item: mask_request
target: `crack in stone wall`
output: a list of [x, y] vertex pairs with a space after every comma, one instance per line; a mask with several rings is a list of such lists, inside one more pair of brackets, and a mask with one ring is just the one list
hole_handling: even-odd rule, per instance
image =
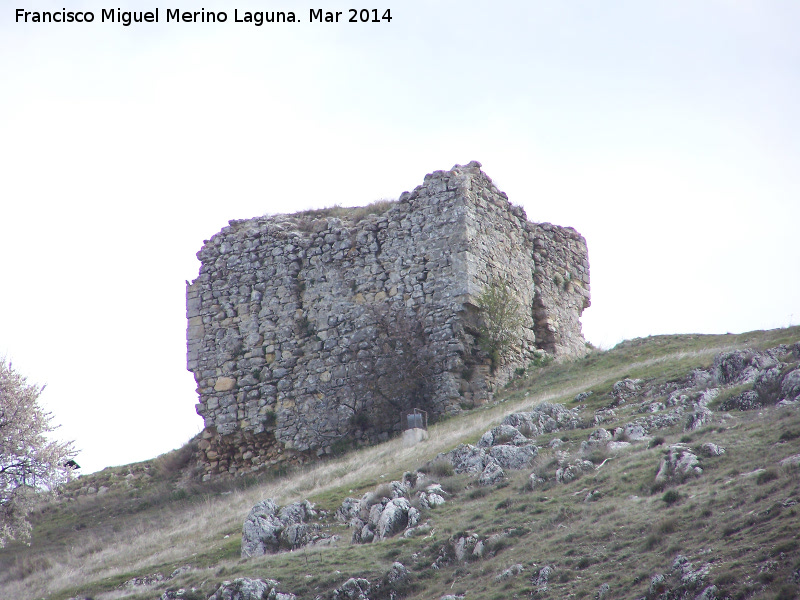
[[[484, 402], [541, 348], [559, 359], [586, 353], [578, 316], [590, 304], [587, 243], [574, 229], [528, 222], [523, 208], [511, 204], [475, 162], [426, 175], [424, 183], [375, 214], [354, 211], [336, 216], [325, 210], [232, 221], [198, 251], [200, 274], [187, 288], [187, 367], [194, 374], [200, 399], [195, 409], [205, 419], [201, 455], [208, 473], [243, 473], [281, 462], [302, 462], [333, 451], [341, 441], [375, 443], [402, 429], [402, 411], [422, 406], [436, 416]], [[483, 288], [502, 278], [511, 285], [526, 318], [520, 341], [493, 373], [477, 342], [480, 315], [475, 303]], [[397, 372], [420, 373], [425, 385], [405, 387]], [[381, 313], [393, 315], [389, 325]]]

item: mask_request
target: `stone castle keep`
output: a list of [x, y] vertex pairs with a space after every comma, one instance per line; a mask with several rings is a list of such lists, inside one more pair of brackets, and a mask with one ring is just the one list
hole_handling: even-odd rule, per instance
[[[433, 417], [487, 401], [495, 389], [544, 352], [556, 358], [581, 356], [586, 350], [578, 317], [590, 305], [588, 253], [585, 239], [572, 228], [528, 222], [523, 208], [511, 204], [475, 162], [426, 175], [424, 183], [395, 202], [377, 203], [361, 209], [328, 209], [234, 221], [206, 242], [197, 255], [201, 262], [200, 274], [187, 288], [187, 367], [194, 374], [205, 428], [199, 445], [207, 474], [245, 472], [284, 461], [299, 462], [334, 451], [340, 443], [374, 443], [402, 430], [403, 413], [417, 407], [426, 410]], [[512, 292], [524, 324], [518, 340], [496, 365], [480, 347], [480, 294], [503, 281]]]

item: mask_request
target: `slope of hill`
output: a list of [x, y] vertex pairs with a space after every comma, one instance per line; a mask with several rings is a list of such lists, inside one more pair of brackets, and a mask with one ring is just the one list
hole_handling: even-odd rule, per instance
[[[800, 362], [800, 327], [735, 335], [674, 335], [632, 340], [572, 362], [530, 367], [500, 393], [496, 402], [432, 425], [429, 440], [406, 449], [400, 439], [345, 454], [300, 470], [201, 484], [191, 474], [192, 445], [144, 463], [111, 468], [73, 481], [57, 501], [43, 506], [35, 513], [32, 546], [10, 546], [0, 550], [0, 598], [165, 598], [208, 599], [225, 582], [244, 578], [279, 581], [266, 586], [271, 598], [444, 598], [490, 599], [513, 598], [795, 598], [800, 596], [800, 516], [800, 409], [792, 402], [758, 407], [757, 394], [776, 384], [763, 373], [784, 377]], [[461, 444], [473, 444], [511, 413], [529, 414], [541, 402], [565, 405], [573, 421], [521, 431], [539, 448], [530, 464], [484, 484], [443, 455]], [[281, 506], [307, 499], [316, 506], [315, 529], [324, 543], [242, 559], [242, 525], [252, 506], [271, 497]], [[335, 516], [348, 496], [375, 505], [393, 489], [387, 483], [404, 480], [420, 480], [400, 491], [420, 513], [419, 524], [378, 542], [352, 544], [353, 528]], [[740, 348], [775, 351], [778, 367], [762, 364], [748, 376], [746, 364], [714, 358]], [[419, 492], [437, 483], [445, 504], [430, 508], [421, 505]], [[483, 440], [484, 455], [492, 448]]]

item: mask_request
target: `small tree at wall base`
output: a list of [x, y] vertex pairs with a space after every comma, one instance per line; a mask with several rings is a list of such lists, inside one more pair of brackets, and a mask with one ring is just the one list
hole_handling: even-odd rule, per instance
[[500, 279], [485, 287], [477, 299], [477, 306], [480, 311], [482, 320], [479, 331], [479, 346], [490, 356], [492, 373], [499, 366], [512, 346], [519, 342], [524, 321], [520, 307], [511, 287], [505, 279]]
[[2, 358], [0, 362], [0, 548], [13, 539], [29, 543], [31, 527], [26, 517], [39, 498], [70, 478], [72, 469], [65, 464], [75, 455], [71, 443], [48, 441], [45, 435], [54, 430], [49, 413], [45, 412], [37, 402], [43, 388], [26, 383], [26, 378], [15, 371], [9, 362]]

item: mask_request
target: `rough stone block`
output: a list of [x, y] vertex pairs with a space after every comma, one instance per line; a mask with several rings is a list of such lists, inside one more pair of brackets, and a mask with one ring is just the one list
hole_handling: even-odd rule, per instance
[[214, 390], [220, 392], [229, 391], [233, 389], [236, 384], [236, 379], [229, 377], [219, 377], [216, 382], [214, 386]]

